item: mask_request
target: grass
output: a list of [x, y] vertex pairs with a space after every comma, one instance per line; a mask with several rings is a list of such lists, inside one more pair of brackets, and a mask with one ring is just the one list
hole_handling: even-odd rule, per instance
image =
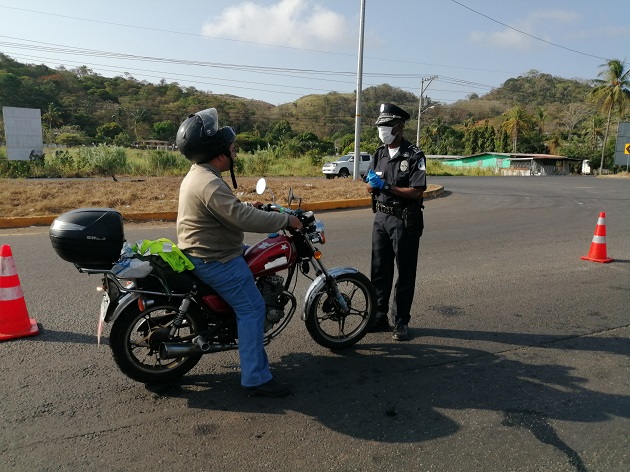
[[[73, 209], [85, 207], [103, 207], [114, 208], [124, 213], [163, 212], [177, 211], [179, 187], [184, 175], [176, 176], [138, 178], [134, 177], [118, 177], [118, 181], [108, 178], [74, 179], [0, 179], [0, 217], [17, 217], [57, 215]], [[267, 177], [267, 192], [262, 196], [258, 196], [255, 191], [257, 177], [237, 177], [238, 188], [234, 192], [243, 201], [253, 201], [272, 202], [271, 190], [274, 194], [276, 202], [286, 206], [289, 187], [293, 187], [294, 194], [302, 198], [304, 202], [312, 202], [345, 199], [364, 198], [368, 196], [364, 183], [350, 179], [336, 179], [328, 180], [323, 177]], [[229, 173], [223, 176], [231, 187]]]
[[[178, 154], [167, 151], [142, 151], [108, 147], [47, 151], [44, 161], [8, 163], [0, 147], [0, 176], [13, 178], [0, 178], [0, 217], [56, 216], [69, 210], [85, 207], [102, 207], [115, 208], [123, 213], [176, 212], [180, 184], [191, 163]], [[321, 173], [321, 162], [308, 158], [284, 158], [267, 149], [253, 154], [240, 153], [237, 162], [237, 180], [240, 187], [234, 192], [243, 201], [272, 202], [272, 191], [278, 204], [286, 205], [289, 188], [305, 202], [313, 202], [365, 198], [369, 196], [362, 182], [349, 179], [325, 179]], [[427, 175], [496, 175], [492, 169], [480, 168], [457, 168], [430, 160], [427, 164]], [[261, 175], [267, 176], [268, 192], [260, 197], [255, 192], [256, 182]], [[96, 176], [111, 175], [113, 169], [117, 179]], [[230, 178], [226, 172], [224, 178], [229, 184]], [[616, 176], [623, 177], [629, 174], [625, 172]], [[89, 177], [85, 178], [67, 178], [62, 177]], [[48, 176], [63, 178], [43, 178]]]
[[[178, 153], [169, 151], [150, 151], [100, 146], [62, 149], [46, 149], [44, 158], [31, 161], [8, 161], [0, 147], [0, 177], [0, 207], [0, 217], [55, 216], [73, 209], [85, 207], [105, 207], [117, 209], [123, 213], [176, 212], [180, 184], [191, 163]], [[289, 187], [306, 202], [364, 198], [369, 196], [362, 182], [349, 179], [325, 179], [321, 172], [321, 160], [309, 157], [286, 158], [271, 150], [262, 150], [252, 154], [241, 153], [236, 162], [236, 170], [239, 187], [234, 193], [243, 201], [272, 201], [271, 192], [275, 195], [275, 202], [286, 206]], [[254, 192], [258, 176], [267, 176], [269, 192], [260, 197]], [[431, 171], [433, 162], [428, 164], [429, 173], [440, 174]], [[231, 177], [226, 173], [223, 178], [229, 183]], [[117, 181], [110, 176], [115, 174]]]

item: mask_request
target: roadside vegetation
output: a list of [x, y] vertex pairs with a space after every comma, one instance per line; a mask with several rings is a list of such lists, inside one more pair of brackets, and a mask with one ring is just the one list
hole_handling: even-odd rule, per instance
[[[174, 151], [144, 151], [105, 146], [48, 150], [43, 157], [27, 161], [10, 161], [0, 159], [0, 207], [0, 217], [19, 217], [56, 215], [79, 207], [111, 207], [123, 212], [167, 212], [176, 211], [180, 183], [190, 166], [190, 162]], [[256, 181], [261, 177], [267, 178], [269, 188], [278, 203], [285, 204], [289, 187], [306, 202], [363, 198], [368, 197], [363, 182], [350, 179], [326, 179], [321, 172], [321, 166], [313, 164], [308, 157], [288, 159], [266, 153], [241, 153], [237, 159], [237, 195], [244, 201], [272, 201], [271, 192], [259, 198], [255, 192]], [[427, 172], [439, 175], [475, 175], [482, 169], [455, 169], [430, 161]]]
[[[319, 175], [318, 168], [328, 156], [341, 155], [354, 149], [355, 99], [353, 92], [309, 95], [279, 106], [229, 95], [218, 95], [164, 81], [155, 84], [137, 80], [131, 76], [103, 77], [84, 66], [71, 69], [23, 64], [0, 52], [0, 105], [41, 109], [44, 142], [65, 147], [46, 154], [44, 166], [52, 171], [87, 175], [90, 167], [107, 172], [112, 166], [121, 168], [147, 164], [148, 169], [139, 169], [144, 174], [167, 172], [176, 165], [169, 153], [154, 153], [148, 158], [134, 160], [130, 151], [126, 151], [126, 164], [118, 150], [105, 152], [91, 150], [100, 146], [129, 149], [152, 148], [172, 146], [178, 125], [186, 115], [204, 108], [216, 107], [223, 125], [230, 125], [237, 131], [244, 171], [258, 174], [269, 171], [282, 175]], [[629, 120], [630, 84], [629, 71], [625, 62], [614, 59], [602, 64], [594, 79], [565, 79], [534, 70], [508, 81], [484, 95], [470, 94], [467, 99], [450, 104], [439, 103], [428, 96], [423, 97], [419, 145], [427, 155], [468, 155], [484, 152], [504, 152], [558, 154], [589, 161], [592, 169], [602, 168], [615, 172], [613, 160], [617, 123]], [[414, 142], [418, 125], [419, 99], [414, 93], [386, 84], [365, 88], [362, 95], [361, 151], [372, 153], [379, 144], [374, 122], [381, 102], [393, 102], [412, 113], [404, 131], [407, 138]], [[79, 159], [65, 153], [65, 148], [84, 148]], [[4, 127], [0, 116], [0, 144], [4, 141]], [[10, 174], [27, 175], [27, 171], [11, 169]]]
[[[355, 94], [334, 92], [309, 96], [278, 106], [228, 95], [216, 95], [165, 81], [155, 84], [139, 81], [130, 76], [105, 78], [82, 66], [72, 70], [20, 63], [0, 53], [0, 105], [41, 109], [45, 152], [26, 161], [8, 161], [5, 148], [0, 148], [0, 217], [58, 214], [69, 209], [88, 206], [103, 206], [136, 212], [175, 211], [179, 184], [191, 164], [172, 148], [178, 125], [186, 115], [204, 108], [216, 107], [223, 125], [230, 125], [237, 131], [239, 195], [245, 200], [257, 199], [254, 190], [257, 177], [267, 177], [279, 203], [292, 186], [307, 202], [366, 197], [364, 184], [350, 179], [326, 179], [320, 170], [324, 162], [354, 150]], [[534, 71], [506, 81], [503, 85], [482, 96], [471, 94], [467, 99], [446, 105], [424, 96], [419, 145], [427, 155], [469, 155], [484, 152], [504, 152], [558, 154], [589, 161], [592, 168], [618, 173], [626, 169], [612, 165], [618, 123], [630, 121], [630, 72], [624, 61], [610, 60], [601, 66], [596, 80], [565, 79]], [[380, 145], [374, 124], [380, 102], [394, 102], [413, 114], [406, 126], [405, 137], [414, 142], [418, 120], [418, 96], [401, 89], [384, 84], [364, 89], [362, 98], [364, 110], [361, 132], [361, 151], [372, 153]], [[492, 168], [455, 168], [430, 159], [427, 165], [428, 177], [442, 175], [495, 175]], [[0, 116], [0, 143], [4, 142], [4, 124]]]
[[[122, 176], [131, 177], [152, 177], [185, 175], [191, 163], [177, 151], [161, 150], [141, 150], [102, 145], [93, 147], [57, 148], [46, 148], [43, 156], [37, 156], [27, 161], [10, 161], [6, 159], [6, 150], [0, 147], [0, 178], [68, 178], [111, 177], [113, 181]], [[320, 168], [325, 159], [334, 160], [334, 156], [324, 156], [314, 160], [311, 156], [291, 157], [282, 156], [277, 150], [270, 149], [251, 153], [240, 152], [235, 162], [235, 170], [238, 176], [319, 177], [324, 178]], [[450, 167], [435, 161], [428, 161], [428, 171], [433, 175], [495, 175], [492, 169]]]

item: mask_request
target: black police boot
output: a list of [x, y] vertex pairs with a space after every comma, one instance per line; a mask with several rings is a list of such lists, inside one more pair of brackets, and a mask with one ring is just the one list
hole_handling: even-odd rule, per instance
[[392, 336], [393, 340], [399, 341], [403, 341], [408, 339], [409, 335], [408, 330], [408, 325], [406, 324], [398, 323], [392, 332]]

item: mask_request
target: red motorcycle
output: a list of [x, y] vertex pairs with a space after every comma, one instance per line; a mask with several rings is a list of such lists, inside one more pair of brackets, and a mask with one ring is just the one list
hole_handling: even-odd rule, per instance
[[[103, 294], [100, 317], [99, 338], [103, 323], [112, 323], [109, 342], [114, 360], [122, 372], [134, 380], [145, 383], [169, 382], [184, 375], [196, 365], [204, 354], [237, 349], [238, 337], [235, 314], [228, 304], [189, 271], [177, 273], [159, 263], [146, 277], [130, 279], [116, 277], [112, 269], [124, 243], [122, 216], [116, 210], [87, 208], [64, 213], [49, 227], [52, 246], [61, 258], [73, 263], [81, 273], [102, 274], [102, 285], [98, 288]], [[301, 316], [311, 337], [319, 344], [330, 349], [348, 348], [361, 340], [373, 324], [376, 311], [374, 288], [368, 278], [356, 269], [349, 267], [325, 268], [318, 245], [325, 244], [324, 224], [311, 212], [300, 209], [301, 199], [290, 190], [287, 209], [274, 203], [265, 205], [263, 210], [288, 212], [298, 217], [303, 224], [302, 231], [287, 230], [270, 235], [247, 249], [244, 255], [266, 303], [265, 345], [287, 327], [298, 307], [294, 292], [298, 271], [312, 281], [304, 297]], [[259, 195], [265, 191], [266, 183], [262, 178], [256, 187]], [[298, 202], [297, 209], [289, 209], [294, 200]]]

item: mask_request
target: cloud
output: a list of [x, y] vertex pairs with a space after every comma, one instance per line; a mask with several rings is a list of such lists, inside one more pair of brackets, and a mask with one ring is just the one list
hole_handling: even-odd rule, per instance
[[530, 20], [550, 20], [555, 21], [561, 23], [572, 23], [576, 22], [580, 18], [577, 12], [558, 9], [552, 9], [550, 10], [540, 10], [532, 12], [530, 16]]
[[[530, 50], [543, 44], [531, 36], [543, 39], [547, 41], [553, 42], [553, 38], [550, 37], [550, 33], [557, 33], [561, 30], [561, 26], [577, 22], [580, 18], [576, 12], [558, 9], [552, 9], [548, 10], [537, 10], [532, 12], [524, 18], [517, 22], [512, 23], [506, 22], [515, 29], [507, 28], [499, 31], [491, 32], [470, 32], [470, 39], [474, 42], [491, 47], [522, 50]], [[524, 34], [515, 30], [519, 30], [528, 34]]]
[[[528, 50], [532, 45], [534, 39], [530, 37], [512, 29], [506, 29], [501, 31], [487, 33], [485, 32], [472, 32], [470, 35], [470, 39], [474, 42], [482, 44], [486, 46], [509, 49]], [[531, 34], [523, 28], [514, 27]]]
[[349, 27], [347, 20], [340, 14], [332, 11], [307, 0], [280, 0], [271, 5], [263, 6], [250, 1], [229, 7], [203, 25], [202, 34], [209, 36], [227, 38], [264, 44], [315, 49], [323, 47], [330, 47], [337, 44], [344, 44], [351, 40], [350, 33], [354, 30]]

